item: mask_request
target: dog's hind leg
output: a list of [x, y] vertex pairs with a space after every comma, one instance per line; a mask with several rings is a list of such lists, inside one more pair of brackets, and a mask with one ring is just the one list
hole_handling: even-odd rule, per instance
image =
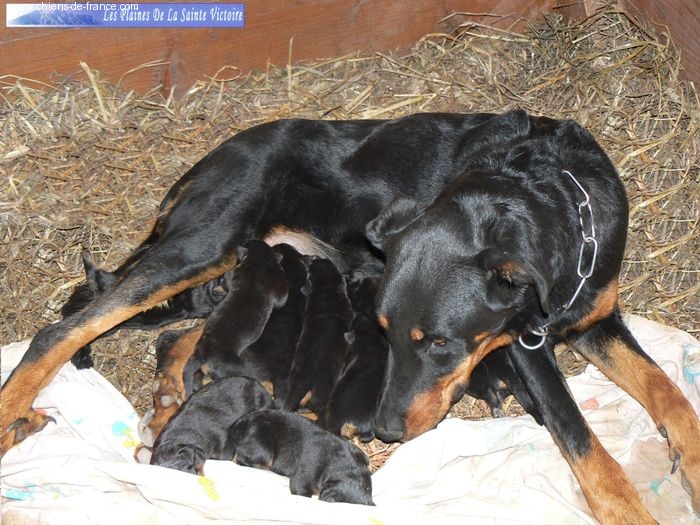
[[615, 311], [585, 331], [566, 335], [574, 347], [614, 382], [640, 403], [650, 415], [662, 435], [668, 439], [673, 473], [680, 464], [683, 487], [691, 494], [693, 510], [700, 515], [700, 424], [698, 416], [680, 390], [652, 359], [642, 349], [622, 321], [619, 310]]
[[[173, 241], [154, 244], [106, 293], [98, 296], [83, 309], [39, 331], [30, 344], [29, 348], [2, 388], [2, 411], [0, 415], [0, 453], [4, 454], [15, 442], [43, 428], [52, 418], [32, 411], [31, 406], [39, 391], [78, 350], [99, 336], [125, 320], [156, 305], [189, 287], [204, 283], [233, 268], [236, 260], [235, 249], [227, 245], [209, 246], [209, 250], [197, 249], [201, 239], [182, 236]], [[190, 245], [190, 251], [185, 251], [182, 247]]]
[[187, 361], [194, 351], [204, 326], [200, 325], [189, 329], [164, 331], [159, 337], [156, 346], [156, 355], [157, 363], [153, 386], [153, 408], [152, 417], [142, 426], [142, 445], [151, 447], [162, 430], [186, 398], [185, 387], [183, 381], [183, 370]]
[[550, 432], [577, 479], [592, 513], [602, 524], [650, 524], [656, 522], [642, 504], [641, 498], [628, 479], [620, 466], [605, 450], [586, 422], [569, 392], [553, 357], [552, 342], [548, 340], [544, 347], [534, 350], [528, 350], [516, 344], [509, 346], [507, 350], [517, 372], [542, 416], [545, 426]]

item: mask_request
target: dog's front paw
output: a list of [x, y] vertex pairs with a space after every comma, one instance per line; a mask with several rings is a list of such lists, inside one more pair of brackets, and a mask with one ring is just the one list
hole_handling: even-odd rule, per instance
[[691, 497], [691, 504], [694, 511], [700, 516], [700, 425], [697, 420], [691, 421], [682, 419], [685, 428], [677, 429], [673, 432], [667, 432], [667, 426], [660, 426], [659, 430], [663, 437], [667, 437], [669, 444], [669, 457], [672, 463], [671, 474], [673, 474], [680, 468], [682, 486]]
[[696, 514], [700, 515], [700, 443], [697, 443], [695, 446], [682, 452], [672, 446], [670, 454], [673, 462], [672, 473], [680, 466], [682, 486], [691, 497], [691, 505]]
[[56, 422], [54, 417], [31, 410], [25, 415], [15, 419], [5, 428], [0, 446], [0, 451], [3, 455], [13, 446], [19, 443], [31, 435], [40, 431], [50, 422]]

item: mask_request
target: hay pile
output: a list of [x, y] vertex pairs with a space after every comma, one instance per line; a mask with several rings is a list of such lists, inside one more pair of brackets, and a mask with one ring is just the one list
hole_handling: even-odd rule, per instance
[[[284, 117], [340, 119], [389, 118], [420, 111], [499, 112], [517, 106], [535, 114], [577, 119], [595, 135], [619, 169], [630, 196], [631, 216], [628, 247], [620, 283], [624, 309], [695, 333], [699, 331], [700, 212], [699, 155], [700, 102], [692, 86], [680, 80], [676, 50], [613, 8], [606, 8], [576, 25], [549, 14], [523, 34], [491, 30], [470, 24], [467, 16], [453, 16], [464, 22], [454, 33], [426, 35], [407, 56], [355, 54], [329, 60], [290, 64], [243, 77], [234, 66], [222, 68], [215, 77], [201, 80], [180, 99], [154, 92], [143, 96], [121, 89], [117, 79], [107, 79], [85, 65], [86, 81], [59, 77], [50, 85], [8, 75], [0, 78], [0, 137], [2, 249], [0, 253], [0, 345], [27, 338], [42, 326], [58, 318], [60, 307], [82, 276], [80, 253], [86, 247], [104, 268], [113, 269], [143, 239], [167, 188], [205, 153], [235, 133], [256, 124]], [[156, 333], [123, 332], [95, 343], [97, 368], [125, 394], [141, 414], [149, 405]], [[484, 406], [467, 399], [455, 412], [462, 417], [484, 417]], [[581, 370], [581, 361], [565, 349], [561, 360], [568, 375]]]

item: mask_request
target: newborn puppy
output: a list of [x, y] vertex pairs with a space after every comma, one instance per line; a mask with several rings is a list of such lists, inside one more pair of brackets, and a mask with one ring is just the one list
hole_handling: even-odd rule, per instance
[[264, 408], [274, 408], [274, 402], [266, 390], [256, 381], [249, 378], [231, 377], [217, 380], [206, 385], [189, 397], [165, 426], [155, 442], [151, 459], [151, 464], [203, 475], [203, 465], [206, 459], [230, 459], [231, 455], [227, 451], [227, 434], [232, 424], [242, 416], [252, 411]]
[[297, 345], [289, 378], [289, 392], [284, 404], [285, 410], [294, 411], [302, 404], [322, 418], [333, 387], [338, 380], [345, 360], [346, 346], [345, 336], [352, 318], [352, 311], [342, 275], [330, 260], [318, 258], [312, 261], [308, 269], [308, 282], [303, 291], [307, 294], [302, 331]]
[[512, 393], [524, 410], [534, 417], [538, 424], [543, 425], [542, 415], [534, 403], [522, 381], [515, 370], [507, 351], [495, 350], [489, 354], [474, 368], [465, 391], [468, 395], [486, 401], [494, 417], [504, 417], [503, 406], [503, 401]]
[[245, 466], [267, 468], [276, 473], [290, 478], [290, 489], [293, 494], [309, 497], [316, 495], [323, 501], [373, 505], [371, 480], [368, 459], [362, 451], [351, 443], [320, 428], [316, 424], [297, 414], [273, 410], [261, 410], [242, 416], [228, 431], [227, 450], [238, 464]]
[[192, 356], [185, 367], [183, 379], [188, 396], [195, 388], [195, 373], [199, 370], [211, 380], [236, 375], [240, 366], [240, 354], [260, 337], [273, 310], [284, 305], [287, 299], [288, 287], [284, 273], [279, 263], [281, 256], [273, 251], [267, 244], [259, 240], [250, 240], [243, 246], [237, 248], [238, 263], [233, 272], [226, 274], [228, 293], [224, 299], [212, 312], [205, 323], [203, 331]]
[[377, 405], [387, 361], [389, 346], [384, 334], [377, 320], [374, 305], [379, 277], [366, 277], [352, 282], [348, 286], [348, 291], [355, 315], [351, 325], [351, 330], [345, 335], [348, 345], [345, 366], [340, 379], [333, 389], [324, 417], [319, 423], [329, 431], [347, 438], [353, 438], [356, 434], [363, 443], [374, 439], [373, 424], [373, 416]]
[[240, 354], [240, 369], [236, 370], [236, 375], [251, 377], [261, 382], [271, 381], [275, 399], [280, 402], [287, 398], [287, 382], [292, 364], [295, 348], [301, 332], [306, 298], [301, 290], [307, 280], [307, 271], [304, 256], [289, 244], [284, 243], [273, 246], [273, 251], [281, 256], [280, 262], [288, 287], [288, 294], [286, 303], [272, 312], [261, 336]]

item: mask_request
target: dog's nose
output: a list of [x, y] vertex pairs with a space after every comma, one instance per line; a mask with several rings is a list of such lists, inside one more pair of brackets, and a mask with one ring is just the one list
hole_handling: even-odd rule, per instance
[[403, 426], [400, 420], [379, 421], [375, 419], [373, 424], [375, 437], [386, 443], [399, 441], [403, 438], [404, 432]]

